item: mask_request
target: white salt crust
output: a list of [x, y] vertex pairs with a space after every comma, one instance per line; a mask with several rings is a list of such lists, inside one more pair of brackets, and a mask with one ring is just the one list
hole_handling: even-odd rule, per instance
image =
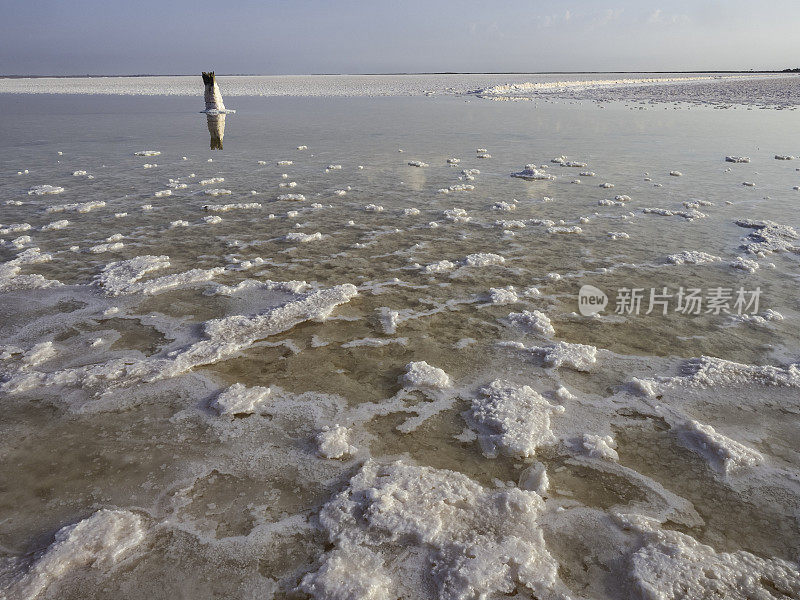
[[472, 401], [471, 409], [464, 413], [464, 418], [468, 425], [477, 435], [485, 456], [495, 458], [499, 453], [518, 458], [527, 458], [533, 456], [539, 446], [551, 444], [556, 440], [550, 428], [550, 415], [564, 412], [564, 407], [551, 404], [540, 394], [528, 386], [521, 386], [500, 380], [496, 380], [480, 390], [480, 395]]
[[400, 383], [409, 388], [421, 388], [442, 389], [452, 387], [452, 382], [450, 376], [443, 370], [433, 366], [424, 361], [416, 361], [407, 364], [405, 373], [400, 376]]
[[[566, 598], [560, 592], [565, 591], [557, 576], [557, 564], [547, 550], [537, 519], [545, 506], [539, 494], [514, 488], [487, 490], [460, 473], [401, 462], [383, 465], [369, 460], [350, 481], [349, 486], [324, 506], [318, 518], [334, 548], [324, 554], [319, 568], [302, 579], [299, 589], [317, 600], [339, 600], [354, 599], [388, 600], [399, 597], [419, 597], [420, 579], [427, 579], [434, 587], [433, 594], [442, 600], [495, 597], [512, 593], [517, 585], [542, 598]], [[398, 551], [401, 540], [404, 552]]]
[[525, 310], [518, 313], [509, 313], [508, 320], [514, 325], [528, 331], [540, 334], [544, 336], [551, 336], [556, 334], [549, 317], [540, 311], [536, 310], [532, 311]]
[[717, 598], [729, 600], [775, 599], [774, 591], [778, 590], [782, 597], [797, 597], [800, 593], [800, 575], [796, 564], [775, 558], [765, 559], [744, 551], [719, 552], [687, 535], [671, 529], [661, 529], [655, 519], [639, 515], [616, 515], [617, 519], [623, 529], [631, 531], [638, 535], [638, 548], [627, 561], [634, 594], [646, 600], [672, 600], [702, 598]]
[[681, 375], [669, 377], [661, 376], [648, 379], [634, 378], [631, 383], [635, 390], [650, 397], [655, 397], [661, 389], [670, 389], [682, 387], [699, 388], [728, 387], [755, 384], [793, 388], [800, 388], [800, 364], [790, 364], [785, 368], [766, 365], [747, 365], [713, 357], [703, 356], [688, 360], [683, 366]]
[[160, 277], [145, 281], [141, 281], [145, 275], [154, 271], [166, 269], [170, 266], [169, 257], [164, 255], [158, 256], [144, 255], [131, 259], [109, 263], [103, 269], [95, 278], [94, 282], [101, 287], [109, 295], [114, 296], [136, 294], [152, 295], [171, 289], [208, 281], [225, 272], [225, 267], [218, 267], [207, 269], [194, 269], [184, 272]]
[[678, 253], [667, 256], [667, 262], [677, 265], [686, 264], [702, 264], [712, 262], [717, 262], [722, 260], [720, 257], [700, 251], [683, 251]]
[[357, 452], [357, 448], [349, 443], [349, 438], [350, 432], [347, 428], [337, 424], [331, 427], [326, 426], [319, 432], [315, 438], [317, 445], [317, 452], [321, 457], [331, 459], [339, 459], [347, 455], [351, 455]]
[[235, 315], [207, 321], [202, 326], [204, 339], [172, 352], [166, 356], [141, 359], [130, 358], [114, 359], [104, 363], [72, 368], [51, 373], [37, 372], [18, 373], [0, 385], [0, 392], [22, 392], [40, 386], [77, 385], [87, 387], [102, 385], [104, 391], [114, 386], [127, 385], [134, 382], [148, 382], [177, 376], [197, 367], [215, 363], [234, 356], [252, 346], [255, 342], [290, 329], [304, 321], [324, 321], [338, 305], [345, 303], [357, 295], [357, 288], [349, 283], [309, 293], [263, 312], [253, 315]]
[[211, 404], [211, 408], [217, 411], [220, 416], [248, 415], [254, 413], [269, 398], [271, 391], [269, 388], [257, 386], [247, 387], [237, 382], [221, 393]]
[[90, 202], [78, 203], [73, 203], [48, 207], [45, 212], [49, 213], [68, 212], [87, 213], [97, 208], [101, 208], [106, 206], [105, 201], [88, 201]]
[[52, 259], [52, 255], [42, 253], [38, 247], [32, 247], [21, 252], [14, 258], [0, 265], [0, 291], [46, 288], [50, 287], [61, 286], [60, 282], [53, 280], [49, 280], [38, 274], [19, 275], [23, 266], [48, 262]]
[[66, 190], [62, 187], [45, 184], [43, 185], [38, 185], [31, 188], [28, 192], [29, 195], [53, 195], [62, 193]]
[[202, 210], [213, 212], [226, 212], [232, 210], [238, 210], [259, 209], [263, 206], [259, 203], [232, 203], [230, 204], [218, 204], [204, 205]]
[[55, 535], [54, 541], [35, 561], [19, 580], [11, 585], [9, 598], [23, 598], [32, 600], [44, 594], [52, 584], [69, 578], [72, 573], [88, 569], [100, 569], [109, 572], [135, 550], [146, 538], [146, 529], [143, 518], [129, 511], [102, 509], [78, 523], [61, 528]]
[[546, 346], [527, 346], [518, 342], [500, 342], [501, 346], [517, 349], [542, 356], [546, 366], [556, 368], [567, 366], [578, 371], [586, 371], [596, 363], [597, 348], [589, 345], [575, 344], [562, 341]]
[[755, 467], [762, 463], [764, 459], [760, 453], [736, 441], [717, 432], [712, 426], [693, 420], [689, 420], [677, 428], [678, 438], [684, 446], [703, 457], [714, 470], [727, 474], [743, 467]]

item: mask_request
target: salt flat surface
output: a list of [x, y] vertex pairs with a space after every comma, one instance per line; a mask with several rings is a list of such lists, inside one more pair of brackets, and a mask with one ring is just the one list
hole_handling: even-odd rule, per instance
[[[106, 95], [32, 94], [8, 103], [0, 176], [0, 481], [0, 597], [68, 600], [176, 597], [265, 598], [510, 598], [626, 600], [630, 598], [797, 598], [800, 594], [798, 414], [800, 323], [797, 301], [798, 246], [798, 115], [792, 77], [679, 78], [680, 76], [580, 76], [460, 76], [360, 78], [220, 78], [221, 93], [238, 112], [227, 117], [224, 151], [212, 151], [195, 79], [0, 82], [1, 86], [106, 85]], [[323, 97], [259, 97], [289, 92]]]
[[[564, 74], [453, 74], [218, 76], [217, 81], [225, 97], [250, 96], [382, 96], [471, 95], [496, 100], [528, 100], [538, 98], [588, 98], [603, 101], [630, 99], [708, 103], [738, 103], [788, 107], [800, 104], [800, 77], [782, 74], [625, 74]], [[198, 96], [198, 76], [146, 76], [142, 77], [9, 78], [0, 80], [0, 94], [84, 94]]]

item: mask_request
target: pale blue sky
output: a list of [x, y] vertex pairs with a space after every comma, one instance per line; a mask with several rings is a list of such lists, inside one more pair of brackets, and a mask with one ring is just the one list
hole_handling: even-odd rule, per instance
[[794, 0], [550, 1], [495, 0], [423, 1], [288, 1], [126, 0], [3, 0], [0, 27], [0, 74], [77, 74], [194, 73], [212, 68], [221, 73], [289, 74], [445, 71], [512, 71], [777, 69], [800, 66], [800, 1]]

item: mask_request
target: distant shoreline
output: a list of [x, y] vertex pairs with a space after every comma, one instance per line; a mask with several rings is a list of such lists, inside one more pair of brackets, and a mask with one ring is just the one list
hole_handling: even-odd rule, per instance
[[[401, 72], [379, 73], [323, 73], [301, 74], [279, 74], [217, 73], [223, 77], [264, 77], [329, 76], [389, 76], [450, 75], [562, 75], [609, 74], [629, 74], [633, 73], [646, 74], [789, 74], [800, 74], [796, 69], [782, 70], [699, 70], [619, 71], [511, 71], [489, 72], [457, 72], [453, 71], [437, 72]], [[75, 75], [0, 75], [0, 79], [45, 79], [108, 78], [181, 77], [199, 76], [199, 73], [167, 74], [113, 74], [93, 75], [89, 74]]]

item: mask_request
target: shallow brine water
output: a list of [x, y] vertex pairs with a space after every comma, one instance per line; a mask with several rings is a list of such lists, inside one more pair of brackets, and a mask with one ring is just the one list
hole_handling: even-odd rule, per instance
[[[533, 102], [492, 102], [471, 94], [375, 98], [231, 97], [223, 120], [200, 114], [198, 97], [2, 95], [4, 144], [0, 154], [0, 357], [2, 405], [0, 483], [0, 593], [12, 598], [478, 598], [796, 598], [800, 593], [800, 458], [797, 447], [800, 400], [798, 268], [800, 180], [799, 113], [720, 104], [712, 92], [707, 103], [665, 103], [664, 83], [639, 97], [533, 97]], [[779, 97], [797, 99], [795, 82]]]

